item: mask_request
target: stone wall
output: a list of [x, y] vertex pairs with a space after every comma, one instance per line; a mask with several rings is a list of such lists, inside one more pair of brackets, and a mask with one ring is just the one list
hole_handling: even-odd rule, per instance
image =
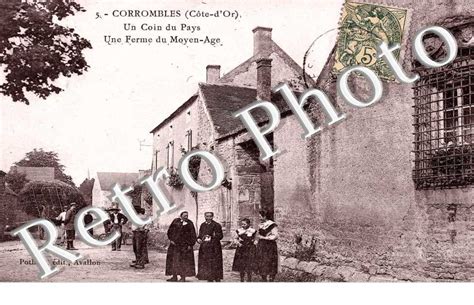
[[[262, 195], [262, 175], [266, 170], [259, 160], [258, 150], [254, 143], [249, 141], [237, 145], [234, 138], [229, 138], [215, 144], [213, 152], [223, 162], [226, 173], [226, 180], [231, 183], [227, 186], [221, 186], [215, 190], [198, 194], [199, 212], [199, 222], [204, 221], [203, 212], [212, 210], [215, 214], [215, 220], [222, 224], [225, 235], [225, 239], [229, 239], [234, 231], [239, 225], [239, 220], [245, 217], [250, 219], [254, 225], [258, 224], [258, 212], [261, 207]], [[211, 171], [205, 162], [201, 162], [201, 166], [199, 176], [200, 180], [205, 182], [211, 179]]]
[[259, 223], [258, 212], [260, 210], [262, 201], [262, 175], [265, 170], [264, 165], [261, 164], [259, 158], [259, 152], [257, 147], [253, 141], [248, 141], [235, 146], [236, 160], [236, 179], [238, 210], [239, 219], [245, 218], [249, 218], [253, 226], [255, 226]]
[[[198, 194], [198, 205], [199, 213], [198, 218], [200, 223], [204, 221], [204, 212], [214, 212], [214, 220], [220, 223], [222, 226], [226, 237], [228, 236], [231, 228], [233, 218], [233, 214], [235, 206], [234, 202], [235, 192], [233, 189], [229, 189], [223, 186], [221, 186], [214, 190]], [[229, 139], [218, 144], [213, 144], [213, 150], [208, 150], [219, 158], [223, 164], [226, 174], [226, 178], [233, 182], [234, 182], [232, 169], [234, 164], [233, 139]], [[207, 163], [201, 160], [201, 164], [199, 174], [199, 179], [204, 183], [210, 182], [212, 178], [212, 173]]]
[[28, 220], [28, 217], [22, 209], [23, 208], [20, 204], [17, 196], [7, 190], [6, 192], [0, 193], [0, 241], [10, 238], [7, 236], [5, 236], [5, 227], [9, 226], [13, 228], [23, 222]]
[[[301, 76], [292, 68], [288, 64], [277, 52], [273, 52], [268, 56], [272, 61], [272, 71], [271, 80], [272, 88], [277, 85], [283, 82], [290, 84], [290, 86], [296, 90], [300, 91], [304, 90], [304, 86], [302, 84]], [[255, 88], [255, 84], [257, 83], [257, 65], [255, 61], [249, 65], [247, 70], [242, 70], [239, 74], [235, 75], [233, 79], [229, 82], [224, 80], [223, 83], [230, 83], [237, 86], [250, 87]]]
[[[199, 106], [199, 102], [194, 102], [187, 107], [182, 109], [172, 120], [153, 133], [153, 171], [160, 167], [167, 167], [167, 150], [166, 148], [170, 142], [174, 142], [174, 162], [169, 166], [177, 167], [180, 157], [182, 156], [181, 149], [188, 150], [188, 143], [186, 134], [188, 130], [191, 130], [193, 134], [193, 146], [197, 144], [197, 140], [200, 127], [198, 119], [200, 114]], [[154, 155], [158, 150], [157, 159]]]
[[[277, 220], [282, 232], [279, 243], [281, 252], [294, 255], [302, 249], [310, 253], [311, 259], [322, 267], [316, 272], [329, 279], [351, 280], [349, 273], [356, 274], [362, 280], [474, 280], [474, 230], [472, 220], [474, 191], [472, 187], [455, 189], [424, 191], [416, 190], [412, 179], [413, 159], [413, 106], [411, 85], [390, 82], [385, 84], [383, 98], [378, 104], [364, 109], [349, 108], [340, 98], [336, 101], [340, 111], [348, 115], [345, 120], [310, 138], [306, 143], [306, 157], [309, 163], [307, 179], [311, 189], [295, 201], [286, 201], [276, 198]], [[405, 53], [403, 63], [407, 71], [411, 69], [411, 40], [421, 27], [437, 24], [446, 17], [453, 15], [472, 14], [472, 5], [467, 1], [437, 1], [436, 6], [427, 2], [403, 1], [370, 1], [398, 7], [410, 8], [412, 21], [406, 34], [410, 38], [407, 45], [403, 46]], [[281, 184], [285, 173], [295, 170], [291, 164], [279, 167], [278, 159], [275, 168], [276, 193], [285, 194], [287, 186]], [[320, 77], [320, 88], [332, 96], [336, 97], [335, 82], [328, 82], [331, 60]], [[369, 90], [365, 83], [357, 80], [353, 84], [356, 92], [362, 95]], [[313, 120], [322, 122], [321, 109], [312, 107]], [[299, 244], [295, 243], [295, 233], [301, 234], [302, 240]], [[295, 160], [305, 156], [296, 150]], [[298, 137], [298, 131], [292, 137]], [[299, 173], [303, 178], [306, 173]], [[296, 202], [298, 208], [292, 206]], [[309, 200], [303, 197], [311, 196]]]
[[[274, 139], [275, 147], [282, 151], [282, 154], [276, 156], [274, 162], [274, 201], [275, 217], [278, 223], [280, 237], [279, 246], [283, 253], [293, 252], [295, 236], [301, 234], [306, 230], [311, 230], [311, 221], [312, 213], [316, 213], [311, 202], [311, 192], [309, 180], [309, 170], [305, 140], [300, 136], [303, 132], [295, 116], [289, 116], [282, 119], [277, 131], [274, 134]], [[293, 219], [298, 219], [298, 225], [292, 225]]]
[[[225, 233], [229, 231], [232, 217], [233, 199], [233, 191], [224, 187], [220, 187], [213, 191], [201, 193], [197, 194], [198, 206], [198, 216], [197, 214], [198, 225], [204, 221], [204, 213], [208, 211], [214, 212], [214, 220], [221, 224]], [[213, 128], [203, 103], [200, 103], [199, 110], [199, 121], [201, 122], [198, 127], [198, 141], [200, 149], [211, 152], [219, 158], [223, 164], [226, 172], [226, 178], [232, 181], [233, 175], [232, 169], [234, 156], [233, 147], [233, 139], [229, 139], [216, 144], [214, 140]], [[208, 183], [212, 178], [210, 169], [206, 162], [201, 161], [198, 180]]]
[[342, 266], [326, 265], [313, 261], [305, 261], [292, 257], [286, 257], [282, 256], [280, 259], [282, 270], [290, 272], [301, 276], [305, 275], [317, 281], [346, 282], [386, 282], [409, 281], [415, 280], [412, 278], [400, 278], [398, 279], [389, 275], [378, 275], [372, 270], [362, 271], [350, 266]]

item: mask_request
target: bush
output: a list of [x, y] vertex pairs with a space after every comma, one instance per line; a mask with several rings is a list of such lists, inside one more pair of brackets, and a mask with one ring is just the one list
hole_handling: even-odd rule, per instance
[[167, 181], [167, 185], [176, 189], [182, 189], [184, 185], [178, 173], [177, 169], [170, 168], [170, 175]]
[[276, 283], [277, 282], [316, 282], [320, 281], [320, 278], [312, 274], [307, 273], [303, 272], [295, 272], [287, 270], [283, 270], [283, 271], [277, 274], [275, 278]]
[[148, 233], [148, 248], [157, 250], [161, 252], [166, 252], [167, 249], [169, 245], [169, 241], [166, 233], [167, 232], [163, 230], [163, 228], [159, 229], [161, 228], [152, 227]]
[[303, 241], [303, 236], [299, 234], [295, 234], [295, 241], [296, 247], [294, 255], [294, 257], [300, 260], [306, 261], [310, 261], [313, 260], [314, 255], [316, 251], [316, 246], [317, 240], [315, 236], [312, 236], [310, 240], [307, 240]]

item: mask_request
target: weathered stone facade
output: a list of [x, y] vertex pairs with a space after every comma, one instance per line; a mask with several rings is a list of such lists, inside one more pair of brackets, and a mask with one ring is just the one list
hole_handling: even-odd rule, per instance
[[[244, 129], [244, 125], [231, 114], [256, 100], [260, 91], [270, 96], [263, 98], [274, 99], [270, 89], [280, 83], [289, 83], [294, 90], [303, 90], [302, 70], [271, 38], [271, 29], [259, 27], [254, 30], [254, 49], [253, 56], [220, 78], [219, 66], [207, 66], [207, 83], [199, 85], [197, 93], [193, 96], [153, 130], [154, 144], [153, 171], [162, 166], [172, 167], [176, 167], [181, 156], [177, 149], [184, 146], [186, 151], [190, 148], [185, 145], [186, 130], [193, 129], [193, 147], [210, 151], [217, 155], [223, 163], [226, 171], [226, 179], [222, 186], [212, 192], [197, 193], [197, 198], [193, 197], [187, 188], [177, 189], [164, 185], [174, 203], [182, 209], [188, 210], [191, 219], [198, 224], [204, 220], [203, 213], [207, 211], [215, 212], [215, 220], [222, 224], [227, 239], [230, 233], [238, 227], [240, 218], [249, 217], [256, 226], [258, 222], [258, 211], [263, 207], [273, 208], [273, 171], [271, 163], [260, 162], [258, 149]], [[209, 181], [211, 173], [205, 162], [201, 162], [198, 179], [202, 181]], [[157, 222], [161, 226], [166, 226], [176, 216], [177, 209], [165, 215], [161, 215]], [[174, 152], [173, 162], [170, 166], [169, 146], [173, 142]], [[282, 106], [281, 99], [275, 103]]]
[[[355, 109], [348, 106], [338, 97], [336, 101], [340, 111], [348, 115], [345, 120], [313, 136], [307, 141], [298, 138], [297, 132], [288, 135], [289, 129], [300, 131], [294, 118], [288, 117], [279, 131], [275, 133], [275, 145], [281, 149], [287, 149], [288, 153], [275, 158], [275, 208], [281, 234], [279, 242], [280, 249], [284, 254], [295, 255], [299, 247], [307, 250], [312, 260], [321, 265], [316, 272], [330, 279], [351, 280], [351, 275], [344, 276], [338, 271], [345, 270], [363, 280], [474, 280], [474, 234], [473, 217], [474, 191], [472, 186], [454, 189], [417, 190], [412, 179], [413, 161], [413, 85], [390, 82], [385, 84], [383, 98], [378, 104], [362, 109]], [[412, 21], [407, 32], [408, 44], [404, 46], [403, 68], [408, 71], [413, 69], [414, 58], [411, 52], [412, 39], [421, 28], [431, 25], [449, 26], [463, 21], [472, 23], [472, 17], [474, 10], [471, 1], [436, 1], [436, 5], [430, 2], [414, 1], [366, 1], [410, 9]], [[332, 56], [320, 76], [317, 87], [336, 98], [335, 79], [331, 80], [330, 70], [334, 61]], [[369, 90], [366, 84], [356, 79], [353, 84], [355, 92], [362, 95]], [[313, 107], [311, 111], [314, 120], [322, 123], [321, 109]], [[287, 264], [289, 269], [302, 269], [292, 266], [299, 263]], [[297, 163], [309, 165], [294, 167]], [[329, 272], [337, 272], [331, 277]]]
[[[254, 32], [254, 56], [219, 79], [218, 66], [209, 66], [208, 85], [200, 84], [198, 92], [153, 131], [155, 152], [160, 151], [173, 140], [177, 144], [186, 136], [173, 131], [192, 128], [197, 131], [195, 146], [213, 152], [225, 163], [226, 184], [211, 192], [200, 193], [195, 199], [188, 190], [169, 190], [174, 202], [184, 206], [197, 224], [201, 222], [205, 211], [213, 211], [227, 234], [236, 228], [241, 217], [250, 217], [256, 225], [258, 210], [263, 207], [274, 209], [280, 233], [279, 248], [283, 255], [282, 266], [295, 272], [312, 273], [322, 280], [343, 281], [452, 280], [474, 280], [474, 262], [472, 252], [474, 244], [472, 187], [425, 190], [417, 190], [412, 178], [414, 164], [413, 143], [413, 86], [394, 82], [385, 82], [383, 100], [369, 108], [357, 109], [349, 107], [337, 96], [335, 79], [330, 73], [334, 60], [334, 52], [314, 85], [334, 98], [338, 110], [347, 115], [345, 120], [305, 140], [298, 134], [303, 132], [296, 118], [274, 100], [284, 113], [280, 125], [273, 135], [273, 142], [283, 153], [267, 163], [260, 162], [257, 147], [231, 114], [241, 106], [250, 103], [258, 93], [246, 91], [242, 88], [258, 88], [257, 60], [263, 55], [271, 60], [271, 87], [285, 81], [297, 92], [302, 90], [302, 70], [271, 40], [271, 30], [263, 28]], [[412, 1], [369, 1], [375, 3], [409, 9], [411, 23], [407, 24], [406, 43], [403, 47], [402, 65], [409, 71], [413, 69], [414, 59], [411, 53], [411, 44], [414, 36], [423, 26], [436, 25], [451, 26], [460, 22], [473, 22], [467, 16], [472, 15], [472, 6], [466, 1], [439, 1], [436, 5]], [[356, 77], [351, 82], [356, 94], [363, 96], [369, 91], [367, 84]], [[308, 110], [314, 121], [323, 122], [322, 110], [311, 103]], [[169, 162], [169, 156], [162, 153], [154, 156], [154, 169]], [[198, 178], [206, 182], [210, 177], [210, 170], [202, 161]], [[165, 225], [177, 215], [173, 212], [160, 218], [159, 223]], [[228, 103], [223, 105], [211, 104], [215, 99]]]

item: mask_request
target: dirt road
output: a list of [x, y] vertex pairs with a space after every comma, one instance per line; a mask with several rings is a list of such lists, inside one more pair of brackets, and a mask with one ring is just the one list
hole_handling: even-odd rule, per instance
[[[0, 281], [5, 282], [25, 282], [36, 281], [59, 282], [158, 282], [165, 281], [168, 277], [164, 275], [166, 254], [158, 252], [154, 249], [149, 251], [150, 264], [146, 265], [146, 269], [138, 270], [129, 266], [134, 256], [132, 249], [130, 245], [124, 245], [121, 252], [111, 251], [110, 247], [93, 248], [80, 242], [76, 242], [75, 246], [84, 257], [75, 264], [69, 264], [55, 257], [51, 258], [58, 265], [61, 271], [47, 279], [43, 280], [39, 279], [37, 274], [39, 269], [33, 264], [30, 256], [22, 244], [18, 241], [10, 241], [8, 242], [0, 243]], [[239, 277], [237, 273], [231, 271], [231, 267], [234, 251], [230, 250], [224, 250], [224, 281], [239, 281]], [[197, 278], [193, 277], [186, 280], [192, 282], [198, 282]], [[197, 251], [195, 251], [196, 261], [197, 266]]]

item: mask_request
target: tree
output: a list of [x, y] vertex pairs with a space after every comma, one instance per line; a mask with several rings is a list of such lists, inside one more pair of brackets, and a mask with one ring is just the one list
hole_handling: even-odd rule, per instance
[[0, 85], [0, 92], [13, 100], [30, 104], [25, 92], [35, 93], [38, 97], [45, 99], [53, 93], [58, 93], [63, 90], [53, 83], [61, 76], [70, 77], [74, 74], [81, 75], [89, 68], [83, 56], [83, 50], [92, 47], [89, 41], [81, 37], [71, 28], [58, 24], [57, 21], [76, 14], [85, 11], [78, 3], [70, 0], [45, 0], [37, 2], [16, 0], [3, 0], [0, 4], [0, 59], [1, 67], [5, 73], [5, 82]]
[[62, 181], [72, 186], [75, 186], [71, 176], [64, 174], [65, 166], [61, 164], [57, 153], [52, 151], [45, 151], [42, 149], [34, 149], [33, 151], [26, 153], [25, 157], [21, 160], [14, 164], [18, 166], [33, 167], [53, 167], [55, 170], [55, 179]]
[[5, 178], [8, 185], [14, 192], [18, 194], [29, 180], [26, 178], [26, 174], [18, 172], [16, 169], [12, 169], [6, 176]]

